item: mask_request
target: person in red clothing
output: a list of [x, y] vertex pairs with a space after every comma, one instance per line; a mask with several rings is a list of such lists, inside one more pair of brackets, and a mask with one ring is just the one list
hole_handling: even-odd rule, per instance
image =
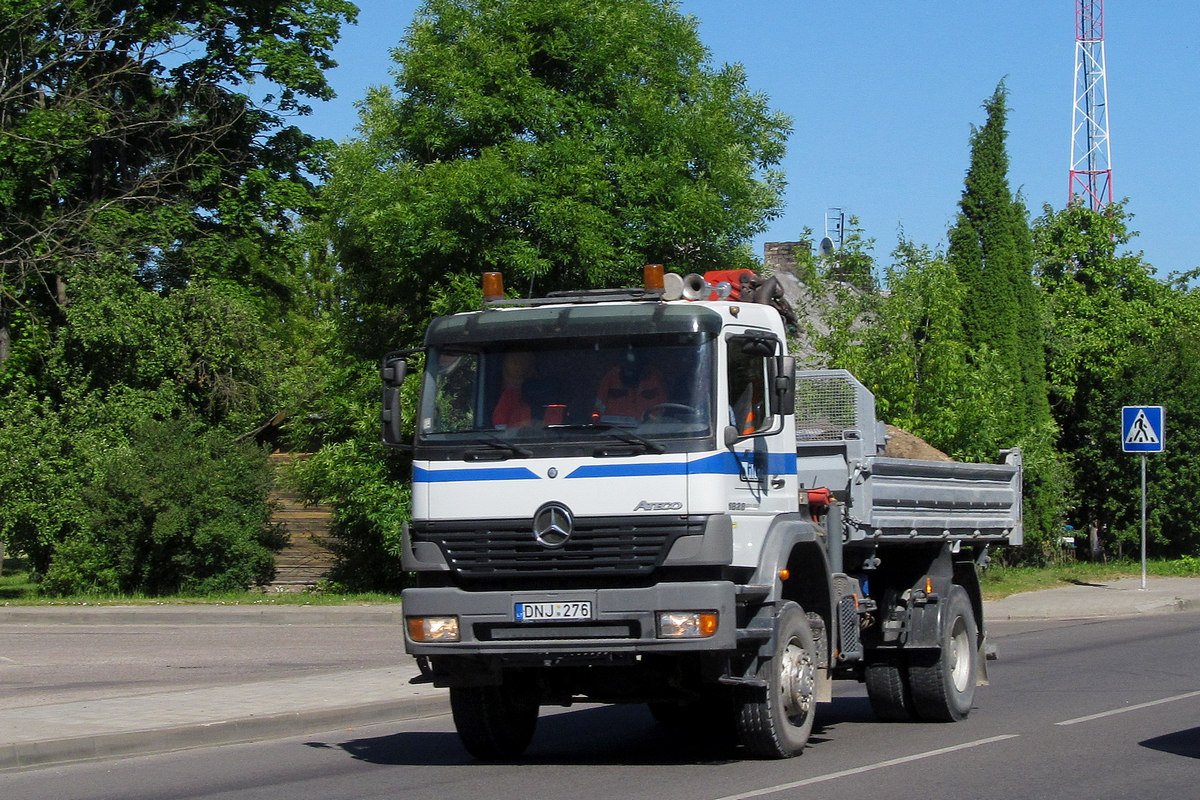
[[506, 355], [503, 367], [503, 383], [502, 390], [492, 414], [492, 425], [498, 428], [515, 428], [529, 426], [532, 422], [532, 408], [523, 395], [524, 383], [534, 374], [534, 358], [532, 353], [518, 351]]
[[609, 370], [599, 384], [595, 406], [595, 415], [599, 417], [617, 417], [630, 418], [641, 421], [650, 410], [666, 402], [668, 398], [666, 387], [661, 371], [656, 367], [644, 365], [634, 353], [629, 353], [625, 361]]

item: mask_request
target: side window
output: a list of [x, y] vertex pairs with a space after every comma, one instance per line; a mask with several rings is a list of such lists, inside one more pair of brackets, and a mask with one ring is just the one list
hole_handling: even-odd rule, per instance
[[461, 353], [444, 352], [435, 354], [435, 360], [431, 366], [435, 389], [432, 408], [428, 409], [422, 420], [422, 433], [440, 433], [470, 431], [477, 426], [476, 398], [479, 374], [479, 355], [474, 353]]
[[745, 337], [735, 337], [728, 340], [728, 376], [729, 422], [743, 436], [751, 435], [770, 426], [767, 402], [767, 359], [774, 350], [763, 341]]

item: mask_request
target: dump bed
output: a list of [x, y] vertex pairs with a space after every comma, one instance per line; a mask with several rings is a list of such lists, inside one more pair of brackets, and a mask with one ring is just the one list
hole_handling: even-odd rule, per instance
[[796, 410], [797, 468], [801, 489], [827, 488], [845, 505], [848, 540], [925, 541], [954, 540], [1019, 544], [1022, 540], [1022, 460], [1019, 448], [1003, 452], [1003, 464], [985, 464], [893, 458], [882, 456], [887, 440], [885, 426], [875, 418], [873, 395], [845, 370], [806, 370], [797, 372]]

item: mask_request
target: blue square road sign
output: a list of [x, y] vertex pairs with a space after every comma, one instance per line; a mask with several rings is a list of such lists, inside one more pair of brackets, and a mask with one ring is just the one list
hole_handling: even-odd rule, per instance
[[1122, 410], [1122, 443], [1124, 452], [1143, 453], [1159, 453], [1165, 450], [1165, 412], [1163, 406], [1124, 406]]

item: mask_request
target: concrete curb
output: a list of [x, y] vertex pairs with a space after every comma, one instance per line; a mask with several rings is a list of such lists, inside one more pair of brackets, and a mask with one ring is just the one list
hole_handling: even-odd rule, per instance
[[0, 772], [98, 759], [137, 755], [150, 755], [201, 747], [250, 742], [273, 738], [281, 738], [345, 728], [437, 716], [449, 713], [448, 695], [440, 694], [393, 701], [312, 711], [294, 712], [144, 730], [110, 732], [61, 739], [0, 744]]
[[261, 608], [237, 606], [100, 606], [78, 607], [30, 606], [0, 607], [0, 624], [131, 625], [227, 625], [258, 624], [281, 625], [298, 624], [311, 625], [403, 623], [403, 614], [399, 603], [382, 606], [303, 606], [295, 607], [265, 606]]
[[985, 617], [989, 623], [1006, 621], [1017, 622], [1026, 622], [1052, 619], [1059, 621], [1075, 621], [1112, 618], [1125, 618], [1164, 613], [1176, 613], [1200, 609], [1200, 605], [1190, 599], [1178, 597], [1171, 600], [1151, 602], [1138, 606], [1131, 610], [1119, 611], [1096, 609], [1086, 609], [1075, 612], [1066, 612], [1053, 617], [1034, 612], [1013, 611], [1009, 612], [993, 611], [989, 614], [985, 609]]

